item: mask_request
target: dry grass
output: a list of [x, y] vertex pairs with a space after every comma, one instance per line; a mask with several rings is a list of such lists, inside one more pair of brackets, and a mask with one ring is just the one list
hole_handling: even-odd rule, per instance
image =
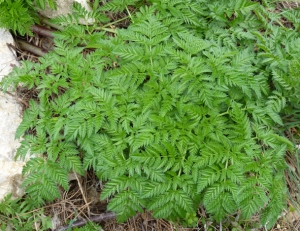
[[290, 9], [299, 8], [300, 6], [300, 0], [295, 0], [293, 1], [279, 1], [279, 3], [278, 4], [280, 9]]

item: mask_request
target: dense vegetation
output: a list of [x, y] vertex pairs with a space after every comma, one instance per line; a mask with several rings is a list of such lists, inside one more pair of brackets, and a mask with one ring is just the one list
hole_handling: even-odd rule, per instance
[[45, 9], [47, 4], [51, 9], [55, 9], [55, 0], [35, 0], [37, 1], [31, 0], [0, 0], [0, 24], [1, 28], [5, 28], [11, 30], [15, 33], [19, 33], [20, 35], [24, 35], [27, 33], [32, 34], [30, 29], [33, 24], [39, 22], [39, 18], [35, 12], [39, 9]]
[[[189, 225], [196, 225], [195, 218], [200, 203], [215, 221], [221, 222], [229, 215], [237, 215], [241, 221], [259, 214], [261, 224], [267, 228], [271, 228], [286, 205], [286, 186], [284, 172], [287, 166], [284, 158], [287, 151], [293, 151], [294, 145], [280, 132], [284, 125], [283, 116], [292, 116], [299, 107], [300, 80], [299, 11], [295, 9], [276, 14], [274, 4], [268, 1], [230, 0], [146, 0], [112, 0], [88, 14], [97, 20], [95, 25], [83, 26], [73, 22], [87, 14], [79, 5], [75, 5], [73, 15], [56, 19], [56, 23], [66, 28], [55, 35], [55, 50], [40, 58], [40, 63], [25, 62], [3, 81], [3, 89], [20, 84], [39, 90], [38, 99], [31, 101], [15, 137], [25, 137], [16, 155], [23, 159], [29, 150], [32, 157], [22, 172], [27, 176], [24, 182], [28, 198], [33, 198], [36, 206], [60, 196], [59, 185], [68, 190], [68, 173], [72, 171], [82, 174], [89, 169], [95, 171], [100, 181], [106, 182], [100, 199], [110, 198], [108, 209], [117, 213], [119, 221], [124, 221], [139, 211], [152, 211], [154, 217], [184, 222]], [[110, 30], [117, 35], [112, 37], [105, 25], [109, 20], [104, 14], [108, 12], [126, 11], [132, 22], [128, 28]], [[283, 24], [282, 18], [289, 22], [289, 27]]]

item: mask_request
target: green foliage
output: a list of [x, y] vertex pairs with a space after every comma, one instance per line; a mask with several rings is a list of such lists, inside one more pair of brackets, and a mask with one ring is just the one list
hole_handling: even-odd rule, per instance
[[88, 222], [86, 225], [80, 228], [77, 228], [77, 227], [72, 230], [76, 231], [102, 231], [102, 230], [101, 226], [97, 225], [97, 224], [92, 222]]
[[24, 200], [22, 199], [12, 199], [10, 193], [1, 201], [0, 206], [0, 230], [22, 230], [26, 231], [39, 230], [44, 231], [42, 230], [47, 230], [52, 227], [51, 219], [43, 214], [43, 209], [36, 209], [36, 202], [34, 198], [32, 199], [28, 198]]
[[47, 4], [50, 8], [55, 9], [55, 0], [39, 0], [35, 1], [31, 0], [6, 0], [4, 1], [0, 1], [0, 27], [11, 30], [15, 33], [19, 32], [19, 34], [23, 35], [27, 33], [31, 33], [30, 27], [35, 23], [38, 22], [38, 18], [35, 12], [38, 8], [44, 9]]
[[[53, 200], [56, 198], [60, 197], [60, 193], [57, 187], [57, 184], [61, 185], [65, 190], [68, 190], [68, 180], [67, 176], [68, 172], [67, 170], [70, 170], [68, 166], [66, 166], [63, 168], [57, 163], [54, 162], [49, 159], [46, 161], [42, 158], [35, 157], [29, 160], [26, 165], [23, 169], [23, 175], [27, 174], [27, 176], [23, 183], [29, 196], [36, 200], [36, 204], [42, 204], [45, 199], [49, 201]], [[73, 164], [73, 160], [69, 160], [67, 164], [71, 165]]]
[[198, 223], [198, 219], [199, 220], [196, 213], [191, 214], [187, 213], [184, 222], [183, 220], [183, 225], [189, 227], [196, 227]]
[[[193, 217], [199, 205], [203, 205], [212, 218], [219, 222], [240, 211], [242, 219], [248, 219], [254, 215], [260, 215], [262, 225], [268, 228], [272, 226], [286, 204], [284, 171], [287, 166], [284, 157], [287, 150], [293, 151], [293, 144], [278, 132], [284, 123], [282, 115], [291, 115], [299, 106], [299, 45], [299, 36], [295, 31], [282, 27], [272, 12], [272, 4], [265, 3], [264, 7], [257, 2], [248, 0], [202, 0], [186, 1], [180, 0], [164, 1], [152, 0], [130, 13], [128, 5], [140, 6], [141, 2], [114, 0], [100, 8], [97, 12], [128, 10], [132, 23], [127, 29], [117, 29], [115, 37], [108, 36], [98, 29], [106, 29], [106, 18], [101, 16], [101, 27], [96, 25], [85, 27], [73, 23], [81, 10], [77, 5], [76, 15], [62, 17], [55, 22], [71, 26], [56, 35], [56, 49], [42, 58], [38, 64], [24, 63], [22, 67], [15, 70], [2, 84], [4, 89], [19, 84], [38, 91], [38, 100], [30, 102], [16, 136], [25, 136], [17, 155], [23, 158], [29, 150], [32, 158], [23, 170], [28, 176], [24, 182], [28, 195], [38, 199], [37, 203], [53, 199], [58, 196], [57, 184], [67, 188], [66, 176], [70, 170], [80, 174], [89, 169], [94, 170], [100, 180], [106, 183], [100, 199], [110, 199], [108, 209], [117, 213], [119, 221], [123, 221], [137, 212], [146, 209], [153, 212], [154, 217], [183, 221], [188, 225], [197, 223]], [[92, 48], [91, 52], [82, 54], [85, 48]]]

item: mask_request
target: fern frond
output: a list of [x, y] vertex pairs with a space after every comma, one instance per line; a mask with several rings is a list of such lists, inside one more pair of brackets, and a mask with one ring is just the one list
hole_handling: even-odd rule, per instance
[[36, 119], [39, 113], [39, 107], [37, 103], [35, 101], [31, 100], [30, 99], [29, 105], [30, 103], [30, 108], [25, 111], [23, 116], [24, 120], [23, 120], [17, 129], [15, 137], [18, 139], [29, 129], [34, 127], [36, 124]]
[[102, 192], [101, 194], [101, 198], [102, 200], [107, 198], [113, 195], [117, 192], [123, 192], [126, 188], [128, 186], [127, 179], [125, 176], [121, 176], [119, 177], [114, 179], [106, 183], [105, 187]]
[[[15, 34], [18, 32], [22, 35], [25, 35], [25, 33], [29, 33], [32, 34], [30, 28], [34, 23], [38, 21], [38, 20], [35, 15], [31, 14], [32, 8], [26, 4], [28, 3], [26, 1], [20, 0], [13, 1], [11, 0], [6, 0], [8, 1], [1, 2], [0, 5], [0, 13], [1, 17], [0, 18], [0, 22], [1, 26], [7, 29], [11, 29]], [[43, 1], [38, 1], [41, 2], [45, 2]]]
[[263, 210], [261, 217], [261, 221], [263, 225], [264, 224], [266, 228], [270, 228], [274, 225], [283, 209], [286, 205], [284, 202], [286, 198], [285, 197], [286, 194], [283, 192], [287, 189], [286, 188], [283, 184], [282, 177], [284, 176], [278, 174], [272, 183], [272, 187], [270, 189], [270, 195], [269, 197], [271, 200], [267, 207]]

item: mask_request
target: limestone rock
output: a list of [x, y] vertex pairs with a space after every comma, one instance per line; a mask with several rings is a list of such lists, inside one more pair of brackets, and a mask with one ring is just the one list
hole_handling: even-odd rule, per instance
[[14, 51], [10, 49], [9, 48], [7, 44], [14, 44], [14, 41], [12, 35], [7, 31], [1, 28], [0, 29], [0, 54], [1, 52], [0, 61], [0, 82], [4, 76], [11, 72], [12, 69], [14, 65], [18, 65], [18, 63], [16, 60], [16, 55]]
[[[56, 0], [57, 9], [55, 10], [51, 9], [48, 7], [47, 6], [45, 10], [40, 10], [39, 13], [44, 16], [50, 18], [54, 18], [62, 15], [66, 15], [72, 12], [72, 7], [74, 2], [78, 2], [79, 3], [89, 12], [91, 12], [91, 7], [88, 5], [87, 0]], [[81, 19], [78, 21], [82, 24], [88, 25], [94, 23], [95, 20], [91, 18], [84, 18], [86, 19]]]
[[[7, 193], [12, 193], [14, 197], [22, 196], [23, 191], [20, 187], [21, 181], [21, 174], [22, 168], [26, 163], [22, 161], [14, 161], [14, 157], [16, 153], [16, 151], [20, 144], [19, 141], [15, 140], [15, 133], [17, 128], [22, 120], [21, 117], [21, 106], [17, 102], [13, 96], [0, 92], [0, 162], [0, 200], [2, 200]], [[18, 63], [16, 60], [16, 54], [12, 50], [8, 48], [7, 44], [11, 43], [12, 44], [14, 43], [13, 39], [10, 33], [0, 28], [0, 80], [12, 70], [13, 66], [18, 65]]]

